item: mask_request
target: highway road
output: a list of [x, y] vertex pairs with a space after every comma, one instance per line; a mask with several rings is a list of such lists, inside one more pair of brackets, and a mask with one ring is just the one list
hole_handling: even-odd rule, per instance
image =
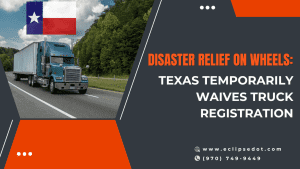
[[39, 87], [33, 87], [29, 86], [26, 79], [21, 79], [21, 81], [14, 81], [14, 75], [10, 72], [6, 72], [6, 75], [14, 100], [21, 118], [22, 119], [48, 118], [53, 119], [70, 119], [74, 118], [78, 119], [95, 118], [103, 119], [110, 118], [108, 119], [115, 118], [123, 95], [123, 93], [119, 92], [105, 90], [101, 89], [91, 88], [89, 87], [86, 94], [79, 94], [78, 92], [60, 91], [56, 94], [51, 94], [49, 90], [45, 88]]

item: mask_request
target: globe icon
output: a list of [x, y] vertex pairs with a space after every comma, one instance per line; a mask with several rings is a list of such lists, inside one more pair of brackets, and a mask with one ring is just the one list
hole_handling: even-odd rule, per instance
[[195, 152], [200, 152], [200, 148], [197, 146], [194, 148]]

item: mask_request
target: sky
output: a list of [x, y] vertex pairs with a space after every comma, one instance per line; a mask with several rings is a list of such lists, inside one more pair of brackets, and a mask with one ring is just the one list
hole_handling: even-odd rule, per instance
[[46, 36], [48, 41], [57, 42], [62, 42], [71, 45], [71, 38], [75, 40], [82, 38], [84, 36], [85, 32], [105, 9], [114, 4], [113, 0], [42, 0], [45, 1], [76, 1], [76, 35], [26, 35], [26, 2], [33, 1], [37, 0], [0, 0], [0, 47], [6, 47], [15, 48], [20, 50], [28, 45], [33, 42], [43, 41]]

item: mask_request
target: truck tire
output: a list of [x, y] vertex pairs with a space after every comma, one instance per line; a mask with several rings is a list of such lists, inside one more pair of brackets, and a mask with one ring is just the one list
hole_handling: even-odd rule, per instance
[[20, 79], [18, 74], [13, 74], [15, 75], [14, 79], [15, 81], [19, 81]]
[[85, 94], [87, 91], [87, 89], [83, 90], [79, 90], [80, 95], [81, 94]]
[[32, 76], [28, 76], [28, 85], [31, 86]]
[[34, 76], [31, 76], [31, 86], [34, 87], [36, 86], [36, 83], [34, 83]]
[[57, 89], [55, 87], [55, 83], [53, 79], [50, 80], [50, 85], [49, 86], [51, 94], [55, 94], [57, 91]]

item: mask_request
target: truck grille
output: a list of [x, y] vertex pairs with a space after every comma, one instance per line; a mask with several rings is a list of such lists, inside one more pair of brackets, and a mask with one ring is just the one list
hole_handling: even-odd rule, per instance
[[65, 69], [65, 81], [68, 82], [80, 82], [81, 80], [81, 70], [79, 69]]

